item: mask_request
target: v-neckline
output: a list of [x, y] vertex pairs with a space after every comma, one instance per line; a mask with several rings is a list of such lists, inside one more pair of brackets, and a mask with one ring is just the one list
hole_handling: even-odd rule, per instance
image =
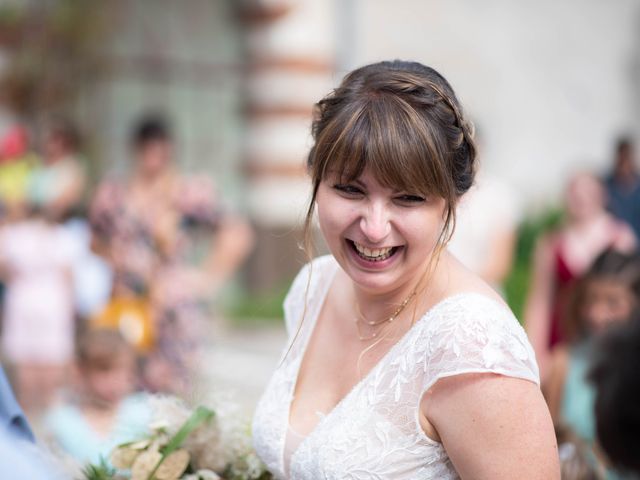
[[427, 317], [443, 305], [458, 297], [471, 294], [484, 295], [473, 292], [461, 292], [447, 296], [430, 306], [420, 317], [401, 337], [376, 363], [363, 377], [354, 384], [351, 388], [315, 425], [304, 437], [290, 454], [287, 466], [285, 462], [285, 452], [291, 415], [292, 406], [295, 392], [299, 379], [300, 370], [310, 342], [316, 328], [318, 319], [340, 266], [334, 259], [332, 263], [333, 270], [328, 276], [328, 280], [324, 289], [318, 299], [318, 303], [313, 313], [313, 317], [305, 336], [301, 356], [296, 361], [294, 380], [289, 392], [286, 414], [286, 428], [280, 457], [282, 462], [282, 470], [290, 475], [292, 463], [294, 458], [305, 442], [316, 433], [325, 422], [363, 385], [367, 382], [371, 375], [383, 365], [407, 339], [412, 334], [416, 331], [418, 325]]

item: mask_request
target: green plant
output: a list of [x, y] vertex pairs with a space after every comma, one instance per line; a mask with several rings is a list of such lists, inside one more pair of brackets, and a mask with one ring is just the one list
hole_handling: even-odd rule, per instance
[[525, 220], [521, 224], [518, 230], [518, 236], [512, 269], [504, 284], [504, 292], [509, 305], [517, 317], [522, 321], [525, 303], [530, 281], [533, 255], [538, 238], [543, 234], [557, 227], [562, 222], [563, 214], [562, 210], [556, 207], [547, 210], [543, 213]]
[[98, 464], [89, 464], [82, 470], [85, 480], [112, 480], [116, 474], [116, 470], [112, 467], [109, 464], [105, 458], [101, 457]]
[[265, 320], [270, 322], [275, 320], [280, 321], [284, 316], [282, 304], [291, 283], [288, 282], [269, 292], [258, 294], [252, 294], [245, 292], [238, 295], [233, 299], [225, 310], [226, 316], [238, 324], [248, 324], [263, 323]]

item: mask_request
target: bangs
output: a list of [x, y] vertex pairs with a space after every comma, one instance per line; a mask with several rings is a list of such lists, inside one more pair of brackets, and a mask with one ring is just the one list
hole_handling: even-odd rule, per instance
[[360, 177], [365, 170], [370, 171], [376, 180], [385, 187], [396, 190], [424, 195], [435, 195], [449, 199], [447, 175], [443, 161], [444, 141], [429, 127], [435, 123], [427, 118], [430, 114], [424, 109], [417, 109], [398, 96], [377, 92], [343, 110], [324, 130], [322, 136], [316, 140], [312, 175], [314, 179], [321, 180], [335, 174], [342, 182], [350, 182]]

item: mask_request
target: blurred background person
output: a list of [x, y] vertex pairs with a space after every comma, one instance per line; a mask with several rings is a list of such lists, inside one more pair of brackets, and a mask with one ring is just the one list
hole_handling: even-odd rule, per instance
[[12, 389], [6, 376], [4, 369], [0, 365], [0, 431], [3, 431], [13, 436], [21, 438], [28, 441], [34, 441], [34, 437], [29, 424], [22, 410], [15, 397]]
[[1, 342], [4, 356], [12, 367], [15, 379], [16, 394], [27, 415], [38, 415], [53, 399], [58, 388], [62, 386], [65, 372], [72, 358], [75, 329], [74, 317], [72, 268], [74, 256], [62, 227], [36, 214], [32, 214], [24, 219], [8, 223], [0, 228], [0, 275], [6, 286], [2, 315], [3, 327]]
[[619, 139], [616, 145], [614, 161], [612, 170], [605, 179], [605, 184], [607, 192], [608, 208], [612, 214], [629, 224], [634, 230], [636, 237], [640, 237], [640, 176], [636, 162], [634, 144], [630, 138], [624, 137]]
[[28, 184], [28, 194], [31, 205], [39, 210], [52, 221], [63, 221], [73, 214], [78, 214], [87, 184], [86, 174], [79, 156], [80, 135], [74, 124], [65, 118], [60, 117], [49, 121], [46, 127], [42, 149], [42, 159], [39, 165], [31, 172]]
[[84, 156], [81, 152], [81, 134], [74, 122], [58, 114], [44, 123], [41, 160], [30, 173], [28, 181], [28, 201], [31, 209], [50, 222], [60, 225], [66, 237], [67, 249], [73, 252], [72, 278], [73, 284], [73, 299], [74, 313], [80, 329], [86, 319], [95, 314], [106, 305], [111, 294], [112, 270], [108, 263], [101, 257], [93, 252], [91, 244], [91, 229], [86, 217], [88, 185]]
[[609, 462], [629, 478], [640, 478], [640, 402], [640, 385], [637, 365], [640, 361], [640, 310], [636, 309], [627, 323], [607, 333], [599, 343], [590, 376], [595, 390], [595, 421], [598, 441]]
[[[152, 336], [154, 344], [146, 359], [145, 379], [150, 390], [187, 392], [193, 380], [205, 332], [204, 328], [209, 314], [207, 302], [244, 261], [252, 246], [252, 231], [245, 221], [223, 209], [220, 201], [213, 195], [211, 183], [179, 174], [173, 163], [173, 140], [167, 121], [159, 116], [148, 116], [141, 119], [132, 132], [131, 143], [135, 162], [129, 177], [123, 180], [106, 179], [99, 185], [91, 206], [91, 217], [96, 251], [104, 256], [114, 269], [112, 311], [123, 311], [113, 305], [141, 301], [148, 306], [139, 307], [150, 315], [137, 315], [138, 327], [126, 330], [133, 333], [132, 342], [139, 343], [144, 336]], [[206, 252], [194, 251], [192, 234], [196, 228], [209, 233], [209, 246]], [[99, 321], [108, 323], [109, 319], [102, 314]], [[111, 323], [120, 323], [120, 319], [112, 319]]]
[[28, 443], [2, 428], [0, 428], [0, 469], [2, 469], [2, 476], [3, 480], [64, 480], [67, 478], [62, 469], [58, 465], [51, 462], [50, 459], [45, 459], [40, 451], [32, 444]]
[[627, 254], [608, 249], [598, 257], [589, 269], [576, 285], [567, 315], [567, 335], [568, 343], [556, 345], [551, 353], [549, 376], [546, 383], [542, 385], [556, 428], [560, 431], [569, 430], [578, 438], [577, 444], [582, 443], [590, 449], [589, 459], [595, 466], [599, 463], [595, 453], [596, 444], [595, 411], [595, 390], [588, 380], [588, 372], [596, 351], [597, 340], [612, 326], [626, 323], [634, 309], [640, 306], [640, 257], [637, 253]]
[[21, 219], [27, 212], [27, 201], [30, 177], [39, 162], [39, 158], [32, 152], [27, 131], [22, 125], [15, 125], [8, 130], [0, 140], [0, 200], [2, 208], [2, 221], [11, 221]]
[[[519, 198], [514, 190], [498, 176], [488, 170], [487, 165], [481, 160], [474, 184], [469, 191], [462, 196], [457, 207], [455, 229], [447, 248], [467, 267], [477, 274], [500, 292], [503, 283], [511, 270], [517, 238], [517, 228], [521, 215]], [[476, 130], [474, 137], [482, 149], [482, 139]]]
[[564, 207], [564, 221], [558, 228], [540, 237], [537, 241], [533, 258], [532, 277], [525, 310], [525, 326], [535, 351], [540, 368], [543, 384], [546, 378], [549, 352], [554, 346], [567, 340], [564, 324], [568, 302], [576, 281], [589, 267], [598, 255], [609, 248], [630, 253], [636, 246], [636, 239], [630, 227], [625, 223], [615, 218], [605, 210], [604, 190], [599, 180], [592, 174], [584, 172], [573, 176], [566, 187]]
[[137, 376], [135, 351], [118, 332], [110, 329], [90, 329], [79, 338], [74, 366], [75, 381], [66, 399], [62, 399], [47, 412], [43, 425], [43, 435], [46, 440], [82, 465], [89, 463], [99, 463], [101, 458], [108, 458], [112, 449], [119, 444], [142, 437], [146, 432], [149, 419], [149, 407], [144, 395], [136, 392]]

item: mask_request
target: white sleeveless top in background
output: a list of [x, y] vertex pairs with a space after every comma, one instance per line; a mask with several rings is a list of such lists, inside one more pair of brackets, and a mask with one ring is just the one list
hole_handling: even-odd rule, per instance
[[[253, 422], [254, 445], [258, 454], [276, 478], [300, 480], [323, 479], [335, 480], [392, 479], [459, 479], [442, 445], [426, 436], [419, 423], [419, 406], [422, 395], [440, 378], [467, 373], [494, 373], [525, 379], [539, 384], [539, 375], [533, 351], [524, 332], [509, 309], [494, 300], [477, 293], [462, 293], [444, 299], [426, 312], [374, 367], [317, 425], [289, 454], [285, 456], [285, 444], [296, 444], [289, 431], [289, 412], [299, 368], [310, 336], [331, 283], [339, 266], [331, 255], [314, 259], [312, 267], [305, 266], [295, 279], [284, 303], [289, 342], [294, 341], [294, 345], [271, 379], [258, 405]], [[305, 305], [305, 290], [310, 272], [311, 278], [307, 299], [307, 311], [298, 336], [294, 339]]]

